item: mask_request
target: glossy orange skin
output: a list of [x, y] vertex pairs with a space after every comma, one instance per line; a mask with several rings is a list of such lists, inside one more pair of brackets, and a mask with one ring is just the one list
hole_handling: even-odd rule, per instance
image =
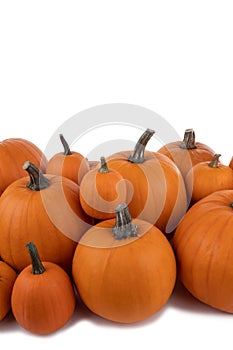
[[209, 166], [209, 161], [205, 162], [201, 162], [195, 165], [187, 174], [185, 178], [186, 187], [189, 195], [191, 197], [192, 203], [194, 203], [212, 193], [216, 191], [228, 189], [233, 189], [233, 170], [228, 166], [221, 164], [216, 168]]
[[26, 174], [22, 167], [23, 163], [29, 160], [39, 167], [43, 173], [45, 172], [47, 165], [47, 160], [45, 156], [39, 148], [28, 140], [17, 138], [10, 138], [0, 142], [0, 166], [1, 170], [0, 175], [0, 194], [13, 182], [18, 179], [24, 177]]
[[13, 286], [17, 276], [16, 272], [12, 269], [9, 265], [2, 261], [0, 261], [0, 321], [3, 320], [6, 315], [7, 315], [11, 308], [11, 295]]
[[66, 177], [78, 184], [80, 185], [81, 181], [83, 177], [90, 169], [89, 163], [87, 159], [83, 157], [80, 153], [76, 152], [72, 152], [72, 154], [70, 155], [65, 155], [61, 152], [54, 155], [48, 162], [48, 163], [46, 171], [47, 174], [52, 174]]
[[120, 204], [126, 202], [127, 194], [127, 186], [125, 181], [121, 175], [114, 170], [109, 169], [109, 172], [104, 173], [100, 173], [97, 168], [88, 172], [84, 177], [81, 183], [80, 188], [80, 202], [83, 209], [88, 215], [94, 218], [104, 220], [109, 219], [115, 217], [115, 208]]
[[178, 265], [178, 277], [193, 296], [205, 303], [213, 307], [229, 313], [233, 313], [233, 272], [232, 268], [233, 264], [233, 256], [232, 252], [233, 246], [233, 208], [231, 204], [233, 201], [233, 190], [222, 190], [211, 194], [198, 202], [188, 211], [178, 226], [173, 239], [173, 245]]
[[101, 222], [85, 233], [77, 247], [74, 255], [72, 272], [74, 281], [80, 295], [84, 303], [91, 311], [100, 316], [109, 320], [120, 323], [129, 323], [141, 321], [151, 316], [160, 310], [167, 302], [173, 290], [176, 278], [176, 264], [174, 254], [168, 241], [160, 230], [154, 226], [139, 220], [134, 220], [134, 223], [138, 226], [139, 238], [130, 238], [117, 241], [112, 236], [111, 229], [115, 223], [114, 219]]
[[200, 162], [207, 161], [211, 161], [215, 153], [210, 147], [200, 142], [196, 142], [196, 148], [192, 149], [184, 149], [180, 148], [181, 141], [175, 141], [177, 142], [172, 142], [160, 148], [158, 152], [167, 156], [176, 164], [184, 178], [189, 170], [196, 164]]
[[18, 276], [13, 287], [11, 303], [12, 303], [12, 311], [16, 320], [20, 326], [24, 328], [28, 331], [35, 334], [48, 334], [54, 332], [66, 324], [73, 314], [75, 309], [76, 300], [72, 284], [70, 279], [66, 272], [57, 265], [49, 262], [42, 262], [46, 270], [41, 274], [35, 275], [33, 274], [31, 265], [27, 266]]
[[117, 171], [126, 179], [128, 184], [127, 191], [127, 203], [132, 217], [138, 218], [149, 222], [155, 225], [165, 233], [169, 233], [173, 231], [187, 210], [187, 199], [185, 185], [181, 173], [174, 163], [167, 157], [159, 153], [145, 152], [145, 160], [142, 164], [129, 163], [128, 158], [131, 153], [130, 151], [125, 151], [111, 156], [108, 160], [108, 166]]
[[78, 241], [83, 233], [88, 229], [92, 221], [84, 212], [81, 207], [79, 200], [79, 186], [72, 181], [66, 178], [53, 175], [45, 175], [50, 181], [50, 186], [40, 191], [33, 191], [25, 186], [29, 181], [29, 177], [25, 177], [16, 181], [7, 188], [0, 198], [0, 254], [3, 260], [13, 267], [15, 270], [20, 271], [30, 263], [30, 259], [24, 246], [30, 241], [35, 242], [41, 255], [41, 259], [50, 261], [56, 263], [68, 271], [70, 271], [73, 254]]

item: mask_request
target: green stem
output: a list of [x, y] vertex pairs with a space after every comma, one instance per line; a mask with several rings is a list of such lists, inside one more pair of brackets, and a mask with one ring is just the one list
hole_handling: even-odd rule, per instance
[[23, 165], [23, 169], [27, 171], [30, 177], [30, 181], [26, 186], [30, 189], [34, 191], [39, 191], [46, 188], [50, 185], [50, 182], [49, 181], [37, 167], [37, 166], [30, 162], [31, 161], [26, 161]]
[[128, 159], [130, 162], [137, 163], [143, 163], [145, 160], [144, 156], [145, 148], [148, 142], [155, 132], [155, 131], [150, 129], [146, 129], [146, 130], [141, 136], [137, 142], [135, 147], [132, 153], [129, 157]]
[[68, 144], [66, 140], [63, 135], [64, 134], [59, 134], [60, 139], [62, 144], [64, 148], [64, 153], [62, 154], [67, 155], [72, 155], [72, 153]]
[[108, 173], [109, 171], [105, 157], [101, 157], [101, 159], [100, 157], [101, 165], [99, 169], [99, 172], [102, 173]]
[[184, 134], [184, 138], [180, 145], [180, 148], [185, 149], [193, 149], [197, 148], [197, 147], [195, 143], [195, 133], [193, 129], [186, 129]]
[[115, 225], [112, 229], [112, 232], [115, 237], [116, 240], [120, 240], [126, 238], [133, 237], [137, 237], [138, 235], [137, 230], [137, 226], [132, 222], [131, 215], [129, 211], [128, 206], [124, 203], [119, 205], [118, 205], [116, 209], [116, 221]]
[[209, 163], [208, 165], [212, 168], [218, 168], [219, 166], [219, 159], [221, 155], [222, 154], [215, 154], [213, 158]]
[[32, 273], [37, 275], [42, 273], [45, 272], [45, 268], [42, 263], [39, 256], [37, 249], [34, 243], [32, 242], [30, 242], [26, 244], [26, 249], [27, 247], [30, 256], [32, 267]]

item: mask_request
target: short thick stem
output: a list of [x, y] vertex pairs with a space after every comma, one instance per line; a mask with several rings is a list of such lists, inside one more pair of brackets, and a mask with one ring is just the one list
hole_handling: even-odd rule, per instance
[[155, 132], [154, 130], [148, 129], [141, 135], [141, 136], [137, 142], [135, 147], [132, 153], [128, 159], [130, 162], [137, 163], [143, 163], [145, 160], [144, 156], [145, 150], [145, 148], [148, 142]]
[[218, 168], [219, 166], [219, 159], [221, 155], [222, 154], [215, 154], [213, 158], [209, 163], [208, 165], [212, 168]]
[[27, 171], [30, 177], [30, 181], [26, 186], [30, 189], [34, 191], [39, 191], [48, 187], [50, 184], [49, 180], [44, 176], [40, 169], [38, 169], [36, 165], [28, 161], [26, 161], [23, 165], [23, 169]]
[[116, 221], [115, 225], [112, 229], [112, 232], [115, 237], [116, 240], [120, 240], [125, 238], [136, 237], [138, 236], [137, 230], [137, 226], [132, 222], [131, 215], [129, 211], [128, 206], [124, 203], [119, 205], [118, 205], [116, 209]]
[[193, 149], [197, 148], [195, 142], [195, 133], [193, 129], [186, 129], [184, 134], [184, 138], [180, 145], [180, 148], [185, 149]]
[[34, 243], [32, 242], [30, 242], [26, 244], [26, 249], [27, 247], [30, 256], [32, 267], [32, 273], [37, 275], [42, 273], [45, 272], [45, 268], [42, 263], [39, 256], [37, 249]]
[[64, 148], [64, 153], [62, 154], [67, 155], [72, 155], [72, 153], [68, 144], [66, 140], [63, 135], [64, 134], [60, 134], [59, 136], [62, 144]]
[[109, 171], [105, 157], [101, 157], [100, 159], [101, 163], [99, 170], [100, 173], [108, 173]]

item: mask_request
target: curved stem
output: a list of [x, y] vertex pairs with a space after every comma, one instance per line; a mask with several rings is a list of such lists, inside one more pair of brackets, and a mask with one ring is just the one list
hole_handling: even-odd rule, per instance
[[50, 185], [50, 182], [49, 181], [35, 165], [29, 161], [26, 161], [23, 165], [23, 169], [27, 171], [30, 177], [30, 181], [26, 186], [30, 189], [34, 191], [39, 191], [46, 188]]
[[101, 165], [99, 169], [99, 172], [102, 173], [108, 173], [109, 171], [105, 157], [101, 157], [101, 159], [100, 157]]
[[143, 163], [145, 160], [144, 156], [145, 148], [148, 142], [155, 132], [155, 131], [150, 129], [146, 129], [146, 130], [141, 136], [137, 142], [135, 147], [132, 153], [128, 159], [130, 162], [137, 163]]
[[186, 129], [184, 134], [184, 138], [180, 145], [180, 148], [185, 149], [193, 149], [197, 148], [195, 142], [195, 133], [193, 129]]
[[133, 237], [137, 237], [138, 235], [137, 230], [137, 226], [132, 222], [131, 215], [129, 211], [128, 206], [124, 203], [119, 205], [118, 205], [116, 209], [116, 221], [115, 225], [112, 229], [112, 232], [116, 239], [119, 240], [126, 238]]
[[213, 158], [209, 163], [208, 165], [212, 168], [218, 168], [219, 166], [219, 159], [221, 155], [222, 154], [215, 154]]
[[72, 155], [72, 153], [68, 144], [63, 135], [64, 134], [59, 134], [60, 139], [62, 144], [64, 148], [64, 155]]
[[32, 273], [35, 274], [42, 274], [44, 271], [45, 273], [45, 268], [42, 263], [39, 256], [37, 249], [34, 243], [32, 242], [30, 242], [26, 244], [26, 249], [27, 247], [30, 256], [32, 267]]

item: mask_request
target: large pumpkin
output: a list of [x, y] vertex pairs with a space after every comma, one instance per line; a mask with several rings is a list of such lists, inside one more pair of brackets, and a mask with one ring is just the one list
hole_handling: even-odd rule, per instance
[[233, 313], [233, 256], [232, 252], [233, 248], [233, 190], [224, 190], [215, 192], [197, 202], [186, 214], [178, 226], [173, 239], [174, 250], [177, 258], [178, 266], [178, 277], [193, 296], [205, 303], [215, 308], [231, 313]]
[[0, 142], [0, 194], [4, 191], [6, 187], [14, 181], [20, 178], [25, 176], [25, 172], [22, 168], [22, 164], [29, 159], [44, 172], [45, 172], [47, 165], [47, 160], [45, 156], [39, 148], [31, 142], [27, 140], [18, 138], [10, 138]]
[[81, 183], [80, 188], [80, 202], [83, 209], [88, 215], [96, 219], [104, 220], [115, 217], [115, 209], [117, 206], [119, 204], [126, 201], [127, 191], [127, 187], [126, 182], [121, 175], [116, 171], [109, 168], [105, 158], [101, 156], [101, 162], [100, 166], [93, 169], [88, 172], [84, 177]]
[[176, 277], [176, 264], [174, 254], [169, 242], [160, 230], [147, 222], [138, 219], [132, 220], [126, 204], [120, 204], [116, 210], [116, 218], [100, 222], [85, 233], [77, 246], [74, 256], [72, 271], [74, 281], [82, 300], [91, 311], [102, 317], [115, 322], [126, 323], [136, 322], [149, 317], [160, 310], [166, 303], [173, 290]]
[[108, 164], [109, 168], [114, 169], [120, 173], [127, 181], [128, 185], [127, 190], [127, 203], [132, 216], [133, 217], [147, 221], [155, 225], [165, 233], [171, 233], [175, 228], [187, 209], [187, 199], [185, 185], [181, 173], [175, 164], [167, 157], [157, 152], [153, 153], [145, 150], [146, 144], [155, 132], [153, 130], [147, 129], [139, 139], [133, 151], [124, 151], [111, 155], [108, 159]]
[[88, 161], [83, 155], [75, 151], [71, 151], [69, 146], [66, 140], [62, 134], [60, 134], [60, 139], [63, 146], [64, 150], [65, 151], [57, 153], [50, 159], [49, 159], [46, 171], [47, 174], [52, 174], [66, 177], [78, 184], [80, 184], [83, 177], [90, 169]]
[[35, 334], [48, 334], [56, 331], [65, 325], [73, 315], [75, 309], [76, 301], [74, 290], [70, 279], [66, 272], [59, 266], [50, 262], [41, 262], [41, 260], [36, 247], [33, 242], [29, 242], [27, 245], [31, 260], [31, 264], [24, 269], [18, 276], [13, 287], [11, 305], [12, 303], [12, 311], [17, 322], [28, 331]]
[[7, 264], [3, 261], [0, 261], [0, 322], [7, 315], [11, 308], [11, 295], [14, 283], [16, 279], [17, 275], [15, 271]]
[[216, 191], [220, 190], [229, 189], [233, 189], [233, 171], [230, 167], [223, 164], [219, 163], [220, 154], [215, 154], [211, 161], [201, 162], [195, 165], [187, 174], [185, 178], [186, 187], [190, 197], [191, 197], [192, 203], [194, 203], [208, 195]]
[[215, 153], [209, 146], [205, 144], [200, 142], [196, 142], [195, 137], [195, 133], [193, 129], [186, 129], [184, 135], [183, 141], [177, 141], [169, 143], [159, 149], [158, 152], [165, 155], [174, 161], [178, 167], [184, 178], [188, 171], [196, 164], [203, 161], [211, 161]]
[[56, 263], [68, 271], [70, 270], [74, 250], [79, 239], [92, 222], [88, 216], [82, 210], [79, 200], [79, 186], [67, 178], [53, 175], [43, 175], [39, 169], [33, 164], [28, 161], [24, 163], [24, 169], [31, 175], [20, 179], [11, 184], [4, 192], [0, 198], [0, 255], [6, 262], [18, 271], [20, 271], [27, 266], [30, 262], [29, 256], [23, 248], [28, 241], [32, 240], [37, 246], [40, 251], [42, 259]]

